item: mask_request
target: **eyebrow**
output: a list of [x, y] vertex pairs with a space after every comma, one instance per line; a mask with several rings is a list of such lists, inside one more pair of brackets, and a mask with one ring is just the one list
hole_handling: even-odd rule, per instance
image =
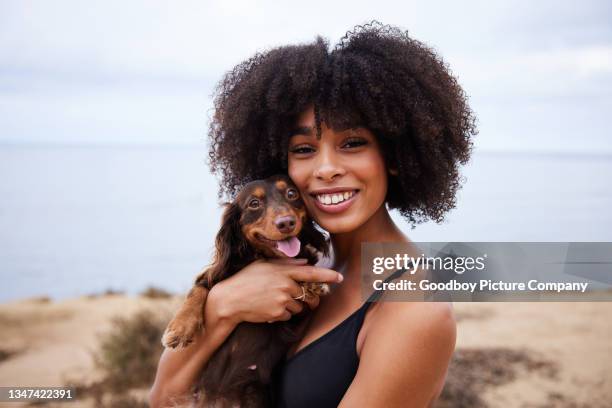
[[312, 136], [313, 134], [313, 127], [309, 126], [301, 126], [296, 128], [291, 131], [289, 136], [301, 135], [308, 136]]

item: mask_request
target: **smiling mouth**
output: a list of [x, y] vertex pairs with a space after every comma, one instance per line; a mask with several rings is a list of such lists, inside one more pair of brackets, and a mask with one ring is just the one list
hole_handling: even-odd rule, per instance
[[267, 246], [283, 254], [288, 257], [295, 257], [299, 252], [301, 247], [301, 243], [299, 239], [295, 236], [288, 237], [284, 239], [280, 240], [275, 240], [269, 239], [265, 237], [259, 233], [255, 233], [256, 239], [263, 243]]
[[321, 204], [326, 205], [336, 205], [349, 200], [360, 191], [356, 188], [355, 190], [351, 190], [340, 192], [335, 193], [319, 194], [309, 194]]

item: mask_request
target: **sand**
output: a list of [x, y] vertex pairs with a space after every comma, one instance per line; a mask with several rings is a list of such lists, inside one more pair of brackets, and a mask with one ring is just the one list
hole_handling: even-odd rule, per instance
[[553, 376], [536, 370], [532, 372], [519, 372], [515, 380], [499, 386], [487, 388], [482, 396], [489, 406], [510, 407], [535, 406], [573, 406], [612, 407], [612, 303], [512, 303], [454, 304], [459, 318], [457, 349], [476, 349], [501, 348], [524, 351], [543, 362], [549, 362], [557, 367]]
[[[480, 360], [469, 365], [457, 365], [449, 376], [453, 377], [448, 381], [468, 381], [455, 388], [462, 392], [474, 385], [473, 391], [485, 406], [498, 407], [580, 406], [598, 407], [612, 406], [612, 303], [456, 303], [455, 308], [458, 324], [457, 356], [466, 351], [479, 353]], [[93, 298], [85, 297], [61, 301], [24, 300], [0, 305], [0, 342], [2, 350], [13, 353], [0, 362], [0, 386], [61, 386], [70, 380], [94, 381], [101, 375], [94, 368], [91, 352], [97, 349], [100, 335], [110, 329], [112, 316], [127, 317], [142, 309], [164, 311], [173, 310], [182, 300], [178, 297], [167, 299], [152, 299], [136, 296], [112, 295]], [[520, 363], [521, 358], [512, 353], [531, 356], [535, 363]], [[83, 400], [66, 406], [91, 406], [91, 401]], [[470, 406], [457, 400], [449, 406]], [[512, 365], [511, 373], [504, 371]], [[18, 406], [12, 403], [4, 405], [0, 406]]]

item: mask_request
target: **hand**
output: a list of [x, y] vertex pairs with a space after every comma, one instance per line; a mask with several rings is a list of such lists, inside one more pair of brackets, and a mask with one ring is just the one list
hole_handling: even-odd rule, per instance
[[[206, 313], [213, 313], [219, 318], [226, 319], [235, 325], [244, 321], [256, 323], [290, 320], [292, 314], [299, 313], [303, 308], [303, 302], [293, 299], [302, 295], [302, 290], [297, 282], [314, 282], [337, 283], [342, 281], [342, 275], [332, 270], [308, 265], [305, 259], [284, 258], [271, 260], [256, 260], [231, 277], [220, 282], [211, 289], [207, 302]], [[317, 307], [319, 301], [318, 297], [306, 298], [306, 302], [311, 309]]]

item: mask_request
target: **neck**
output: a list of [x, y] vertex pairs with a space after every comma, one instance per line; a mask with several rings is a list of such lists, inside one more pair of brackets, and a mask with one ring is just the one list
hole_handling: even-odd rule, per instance
[[361, 242], [409, 242], [408, 238], [403, 234], [393, 221], [384, 203], [375, 214], [367, 221], [357, 229], [349, 232], [336, 234], [331, 234], [331, 242], [334, 255], [334, 264], [333, 269], [347, 275], [353, 275], [355, 270], [358, 275], [360, 269], [361, 251]]

